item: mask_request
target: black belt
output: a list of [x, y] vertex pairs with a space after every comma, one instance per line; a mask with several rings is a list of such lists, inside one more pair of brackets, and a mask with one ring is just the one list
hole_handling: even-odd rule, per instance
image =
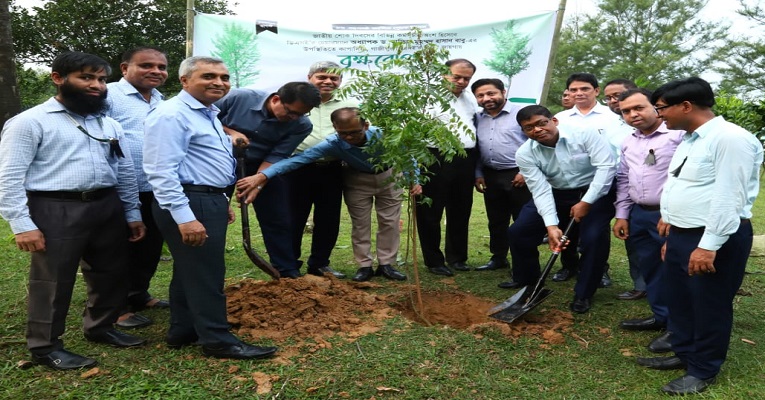
[[[679, 232], [688, 233], [703, 233], [705, 229], [705, 227], [701, 227], [683, 228], [672, 225], [671, 224], [670, 228]], [[740, 221], [741, 224], [745, 224], [750, 223], [750, 219], [741, 218]]]
[[182, 184], [184, 191], [193, 192], [203, 193], [207, 193], [222, 194], [227, 192], [227, 188], [220, 188], [212, 186], [204, 185]]
[[552, 191], [554, 195], [556, 193], [561, 194], [577, 194], [582, 195], [588, 191], [589, 190], [589, 186], [585, 186], [585, 187], [576, 188], [572, 189], [560, 189], [552, 188]]
[[658, 211], [660, 210], [660, 206], [658, 205], [649, 205], [637, 204], [640, 208], [646, 211]]
[[63, 200], [75, 200], [85, 202], [95, 201], [104, 198], [116, 189], [110, 186], [109, 188], [94, 189], [94, 190], [80, 192], [60, 191], [31, 191], [27, 192], [27, 195], [33, 197], [42, 197]]
[[495, 169], [487, 166], [483, 166], [482, 170], [487, 171], [489, 171], [501, 173], [506, 172], [516, 173], [520, 171], [518, 167], [514, 167], [505, 169]]

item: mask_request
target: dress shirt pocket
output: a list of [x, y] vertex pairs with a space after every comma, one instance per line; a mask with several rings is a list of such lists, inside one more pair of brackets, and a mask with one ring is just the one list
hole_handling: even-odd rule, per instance
[[681, 170], [676, 178], [701, 183], [714, 181], [715, 171], [714, 165], [708, 157], [704, 156], [688, 156]]

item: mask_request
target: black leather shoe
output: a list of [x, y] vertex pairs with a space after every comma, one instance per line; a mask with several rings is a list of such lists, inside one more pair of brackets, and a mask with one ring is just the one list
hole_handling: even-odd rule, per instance
[[630, 319], [622, 321], [619, 326], [623, 329], [627, 330], [640, 331], [649, 331], [647, 330], [660, 331], [666, 329], [666, 323], [657, 321], [654, 316], [649, 318], [639, 319]]
[[561, 282], [566, 281], [570, 279], [575, 276], [576, 276], [577, 272], [567, 268], [561, 268], [560, 270], [553, 275], [552, 280], [556, 282]]
[[92, 367], [96, 365], [97, 361], [93, 359], [81, 356], [63, 349], [61, 349], [42, 355], [38, 355], [32, 354], [32, 362], [37, 365], [44, 365], [56, 370], [67, 370]]
[[507, 289], [517, 289], [522, 287], [526, 285], [522, 284], [513, 280], [509, 280], [511, 281], [502, 282], [498, 284], [499, 289], [500, 288]]
[[686, 369], [686, 363], [676, 356], [671, 356], [669, 357], [638, 357], [636, 360], [637, 364], [652, 369], [663, 370]]
[[638, 300], [646, 297], [647, 293], [646, 291], [634, 290], [634, 289], [619, 294], [614, 297], [619, 300]]
[[607, 271], [603, 273], [599, 286], [599, 288], [604, 288], [609, 287], [612, 285], [612, 281]]
[[430, 267], [428, 268], [429, 272], [430, 272], [436, 275], [449, 276], [454, 276], [454, 274], [448, 267], [444, 266], [440, 266], [438, 267]]
[[203, 354], [210, 357], [236, 359], [258, 359], [271, 357], [279, 348], [271, 346], [265, 347], [249, 345], [243, 342], [233, 344], [209, 345], [203, 345], [202, 350]]
[[671, 395], [683, 395], [700, 393], [706, 390], [708, 386], [714, 383], [716, 379], [715, 377], [704, 379], [700, 379], [687, 374], [670, 382], [662, 387], [662, 391]]
[[647, 347], [648, 350], [654, 353], [666, 353], [672, 351], [672, 347], [670, 339], [672, 333], [668, 331], [652, 340]]
[[379, 265], [376, 272], [376, 275], [383, 276], [388, 279], [402, 281], [407, 279], [406, 275], [400, 272], [388, 264], [384, 265]]
[[585, 313], [589, 311], [591, 307], [591, 299], [588, 298], [584, 299], [575, 298], [570, 304], [570, 308], [573, 312], [581, 314]]
[[196, 344], [198, 340], [198, 335], [192, 334], [193, 335], [181, 336], [166, 336], [165, 341], [168, 348], [176, 350], [181, 349], [182, 347]]
[[87, 340], [93, 342], [111, 345], [117, 347], [133, 347], [142, 345], [146, 343], [145, 339], [121, 332], [115, 329], [111, 329], [109, 330], [95, 334], [89, 334], [87, 333], [84, 335]]
[[154, 304], [149, 306], [147, 304], [146, 308], [153, 309], [166, 309], [170, 308], [170, 304], [169, 301], [165, 300], [159, 299]]
[[335, 270], [328, 266], [323, 267], [319, 267], [317, 268], [309, 267], [307, 271], [310, 274], [318, 276], [323, 276], [326, 274], [330, 274], [339, 279], [343, 279], [346, 278], [346, 275], [340, 272]]
[[479, 267], [475, 268], [476, 271], [484, 271], [495, 270], [505, 268], [509, 268], [509, 262], [506, 260], [501, 261], [497, 261], [493, 259], [491, 259], [488, 263]]
[[149, 318], [139, 314], [132, 314], [127, 318], [121, 321], [118, 320], [115, 325], [121, 328], [128, 329], [135, 329], [145, 327], [150, 325], [154, 322]]
[[299, 270], [297, 270], [291, 269], [293, 270], [279, 271], [280, 278], [296, 279], [302, 277], [302, 275]]
[[374, 276], [374, 272], [372, 267], [363, 267], [358, 269], [356, 273], [353, 277], [352, 280], [357, 282], [361, 282], [368, 281]]
[[461, 271], [469, 271], [472, 269], [464, 262], [457, 262], [450, 264], [449, 267], [454, 270]]

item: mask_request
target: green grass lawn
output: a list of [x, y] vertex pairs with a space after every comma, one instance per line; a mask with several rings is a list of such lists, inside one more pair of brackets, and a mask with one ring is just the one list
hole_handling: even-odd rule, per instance
[[[329, 339], [332, 347], [291, 357], [290, 362], [217, 360], [202, 357], [198, 348], [169, 351], [163, 341], [168, 318], [167, 311], [146, 311], [156, 324], [137, 332], [150, 340], [150, 345], [141, 349], [118, 349], [86, 342], [82, 336], [80, 310], [85, 298], [83, 282], [78, 282], [64, 340], [69, 350], [98, 359], [100, 373], [85, 379], [80, 372], [58, 372], [42, 367], [19, 369], [16, 363], [29, 358], [25, 345], [26, 289], [29, 255], [16, 249], [7, 222], [0, 222], [1, 277], [0, 282], [0, 350], [2, 354], [1, 399], [264, 399], [268, 398], [289, 399], [650, 399], [663, 397], [659, 388], [682, 373], [678, 371], [655, 371], [636, 366], [633, 357], [651, 355], [644, 347], [655, 333], [623, 332], [616, 327], [621, 319], [648, 316], [649, 309], [645, 301], [627, 302], [615, 300], [613, 295], [631, 288], [623, 244], [613, 238], [610, 262], [614, 286], [597, 292], [591, 313], [575, 316], [573, 328], [564, 333], [565, 343], [549, 345], [537, 336], [512, 340], [492, 330], [479, 335], [447, 327], [419, 325], [399, 316], [388, 321], [382, 330], [351, 342]], [[735, 323], [727, 362], [713, 387], [696, 398], [713, 399], [756, 399], [765, 397], [765, 362], [762, 347], [765, 343], [765, 300], [765, 263], [762, 258], [751, 258], [743, 288], [751, 296], [738, 296], [735, 301]], [[455, 280], [459, 289], [500, 303], [514, 293], [495, 287], [508, 273], [503, 271], [457, 273]], [[469, 263], [475, 267], [489, 260], [488, 233], [482, 198], [476, 193], [471, 230]], [[242, 251], [238, 221], [229, 229], [228, 276], [231, 283], [246, 277], [267, 279], [266, 275], [253, 267]], [[346, 215], [332, 261], [335, 268], [351, 275], [355, 270], [350, 244], [349, 223]], [[574, 282], [554, 283], [548, 281], [547, 286], [555, 291], [535, 312], [542, 314], [545, 308], [567, 310]], [[166, 298], [172, 265], [163, 261], [151, 287], [154, 295]], [[761, 197], [755, 206], [755, 234], [765, 233], [765, 200]], [[275, 378], [270, 392], [258, 395], [256, 382], [261, 373]], [[443, 288], [442, 279], [422, 271], [422, 285], [426, 288]], [[377, 278], [383, 293], [401, 292], [401, 284]], [[255, 227], [253, 241], [260, 254], [266, 254]], [[411, 276], [411, 262], [402, 268]], [[542, 250], [543, 263], [550, 253]], [[302, 248], [309, 249], [307, 235]], [[406, 247], [402, 238], [402, 255]]]

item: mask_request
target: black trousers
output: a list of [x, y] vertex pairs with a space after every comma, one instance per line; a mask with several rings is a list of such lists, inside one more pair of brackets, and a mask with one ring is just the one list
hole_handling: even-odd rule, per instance
[[302, 245], [303, 229], [313, 207], [313, 229], [310, 255], [307, 261], [308, 267], [319, 268], [329, 266], [331, 253], [336, 244], [339, 232], [341, 207], [342, 203], [342, 168], [339, 160], [325, 163], [312, 163], [285, 175], [289, 188], [289, 198], [290, 212], [293, 222], [292, 241], [296, 259], [300, 259]]
[[86, 333], [95, 334], [112, 328], [124, 306], [127, 296], [127, 287], [125, 280], [128, 267], [127, 247], [129, 234], [125, 218], [123, 205], [115, 190], [101, 199], [87, 202], [29, 196], [28, 203], [31, 217], [44, 236], [47, 250], [31, 252], [27, 329], [27, 346], [33, 354], [43, 354], [63, 348], [61, 337], [65, 329], [65, 322], [69, 309], [78, 268], [81, 259], [86, 262], [81, 269], [87, 288], [88, 298], [83, 317], [83, 329]]
[[224, 293], [225, 263], [224, 258], [229, 202], [224, 194], [214, 193], [185, 192], [189, 199], [189, 205], [197, 219], [205, 227], [208, 238], [203, 246], [191, 246], [184, 244], [177, 224], [173, 219], [169, 211], [160, 209], [156, 201], [152, 204], [155, 220], [167, 243], [173, 257], [173, 275], [170, 285], [171, 318], [167, 336], [174, 337], [186, 337], [197, 334], [201, 345], [229, 343], [237, 343], [238, 339], [230, 332], [227, 320], [226, 298]]
[[492, 260], [503, 263], [506, 261], [509, 249], [507, 230], [511, 220], [516, 221], [523, 206], [531, 200], [532, 196], [527, 186], [519, 187], [513, 186], [512, 181], [518, 173], [518, 168], [502, 170], [494, 170], [484, 166], [483, 170], [486, 189], [484, 195], [484, 201], [487, 215], [490, 238], [489, 248], [492, 255]]
[[136, 242], [129, 242], [129, 277], [128, 306], [137, 309], [143, 308], [152, 298], [149, 292], [150, 282], [156, 271], [161, 256], [163, 241], [162, 235], [153, 218], [152, 204], [154, 200], [153, 192], [139, 192], [142, 218], [146, 227], [146, 234], [143, 240]]
[[[468, 257], [468, 242], [469, 222], [473, 201], [474, 173], [477, 152], [473, 149], [467, 149], [467, 157], [456, 156], [449, 162], [445, 161], [436, 149], [430, 149], [438, 161], [427, 168], [432, 174], [429, 181], [422, 186], [423, 195], [431, 199], [431, 204], [417, 204], [417, 225], [424, 263], [428, 267], [437, 267], [458, 262], [465, 262]], [[440, 250], [441, 238], [441, 225], [445, 209], [446, 215], [446, 227], [444, 253]]]

